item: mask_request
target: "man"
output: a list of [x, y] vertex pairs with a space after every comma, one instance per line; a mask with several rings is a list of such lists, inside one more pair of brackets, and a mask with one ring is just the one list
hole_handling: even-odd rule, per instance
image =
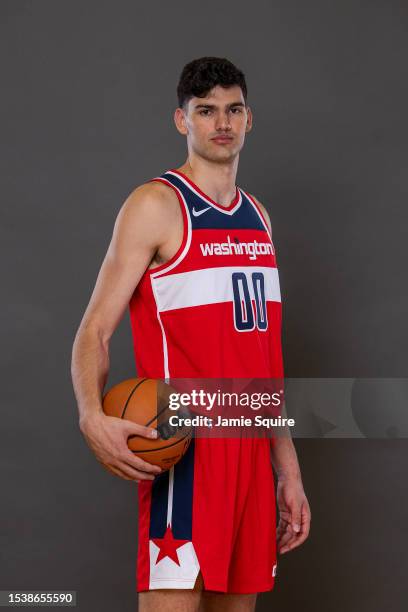
[[[139, 483], [139, 529], [138, 574], [139, 607], [141, 611], [247, 611], [255, 609], [256, 593], [273, 589], [277, 565], [275, 557], [301, 544], [309, 536], [310, 510], [303, 488], [295, 450], [290, 436], [273, 439], [237, 438], [223, 439], [195, 438], [181, 461], [169, 471], [161, 473], [159, 469], [132, 455], [127, 446], [128, 435], [152, 436], [152, 430], [102, 414], [101, 399], [109, 368], [109, 341], [125, 311], [129, 306], [138, 376], [154, 378], [281, 378], [283, 374], [280, 338], [281, 303], [270, 219], [263, 204], [235, 185], [240, 150], [252, 125], [252, 112], [247, 103], [247, 91], [244, 74], [226, 59], [205, 56], [184, 66], [178, 86], [179, 106], [173, 115], [177, 129], [187, 140], [188, 158], [181, 167], [168, 171], [132, 191], [119, 212], [110, 245], [74, 343], [72, 366], [73, 382], [78, 403], [81, 430], [100, 463], [113, 474]], [[280, 517], [276, 535], [275, 526], [275, 496], [271, 457], [278, 478], [277, 497]]]

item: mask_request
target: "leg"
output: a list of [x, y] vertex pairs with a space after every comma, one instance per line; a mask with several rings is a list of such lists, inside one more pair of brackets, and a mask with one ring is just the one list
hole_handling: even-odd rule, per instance
[[203, 591], [200, 605], [199, 612], [254, 612], [256, 603], [257, 594], [238, 594], [218, 593], [207, 591]]
[[139, 592], [138, 607], [139, 612], [198, 612], [203, 588], [203, 581], [200, 573], [197, 578], [194, 589], [161, 589]]

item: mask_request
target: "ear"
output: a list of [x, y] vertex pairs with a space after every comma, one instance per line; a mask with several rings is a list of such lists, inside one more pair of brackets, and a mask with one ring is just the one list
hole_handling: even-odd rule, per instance
[[247, 110], [247, 119], [246, 130], [244, 131], [248, 132], [251, 131], [252, 127], [252, 125], [253, 117], [251, 109], [248, 105]]
[[185, 112], [182, 108], [179, 107], [175, 110], [174, 115], [174, 120], [177, 130], [183, 135], [187, 135], [188, 131], [186, 123]]

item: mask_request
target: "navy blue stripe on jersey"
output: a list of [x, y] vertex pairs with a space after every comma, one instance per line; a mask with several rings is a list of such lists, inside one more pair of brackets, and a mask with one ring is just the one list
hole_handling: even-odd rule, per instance
[[149, 532], [150, 539], [155, 538], [163, 538], [166, 530], [168, 494], [169, 484], [169, 472], [167, 471], [156, 476], [153, 482], [151, 497], [150, 523]]
[[258, 229], [267, 232], [253, 206], [243, 193], [243, 200], [239, 208], [231, 215], [226, 215], [214, 208], [212, 208], [199, 216], [195, 216], [193, 210], [198, 211], [206, 207], [201, 199], [200, 204], [194, 206], [194, 203], [190, 208], [190, 215], [192, 223], [192, 229]]
[[[194, 439], [192, 439], [188, 449], [180, 461], [174, 466], [173, 499], [171, 526], [174, 539], [192, 540], [192, 518], [193, 496], [194, 462]], [[169, 485], [169, 470], [155, 477], [152, 487], [149, 534], [150, 539], [156, 539], [163, 538], [167, 527], [167, 520]]]
[[172, 531], [175, 539], [179, 539], [192, 540], [192, 518], [193, 496], [194, 466], [194, 438], [193, 438], [188, 449], [181, 461], [176, 464], [174, 468], [173, 504], [172, 525]]
[[240, 191], [242, 199], [240, 206], [231, 214], [226, 214], [210, 204], [197, 194], [178, 177], [169, 173], [164, 173], [161, 177], [172, 183], [176, 187], [180, 190], [187, 204], [190, 215], [192, 230], [197, 229], [258, 229], [267, 233], [267, 231], [253, 205], [242, 191]]

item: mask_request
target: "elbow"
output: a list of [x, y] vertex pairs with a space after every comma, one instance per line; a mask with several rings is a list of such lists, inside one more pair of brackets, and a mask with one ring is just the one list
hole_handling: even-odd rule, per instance
[[108, 351], [110, 339], [113, 334], [96, 320], [83, 318], [75, 335], [72, 347], [72, 364], [75, 359], [75, 354], [79, 348], [85, 345], [88, 346], [97, 342], [101, 345], [104, 350]]

